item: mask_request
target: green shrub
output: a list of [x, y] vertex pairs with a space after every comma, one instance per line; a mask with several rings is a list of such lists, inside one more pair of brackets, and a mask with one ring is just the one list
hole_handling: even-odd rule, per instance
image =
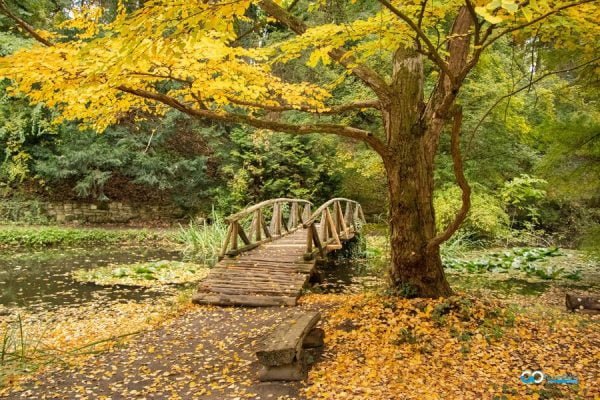
[[223, 158], [221, 170], [227, 182], [220, 188], [217, 199], [219, 209], [228, 212], [233, 212], [263, 200], [280, 197], [292, 197], [315, 201], [315, 206], [337, 195], [341, 177], [336, 162], [336, 141], [331, 138], [322, 140], [314, 136], [273, 135], [235, 127], [229, 136], [233, 146]]
[[527, 224], [537, 225], [540, 221], [540, 202], [545, 199], [547, 193], [543, 188], [547, 185], [547, 181], [524, 174], [505, 182], [500, 192], [500, 196], [511, 219], [511, 226], [532, 230]]
[[589, 253], [593, 257], [600, 260], [600, 224], [596, 223], [590, 226], [585, 232], [583, 240], [581, 244], [581, 249]]
[[441, 249], [441, 253], [443, 258], [455, 258], [464, 256], [466, 252], [478, 248], [485, 246], [481, 241], [477, 240], [472, 237], [473, 235], [466, 231], [460, 230], [453, 235], [447, 241], [442, 244]]
[[[495, 239], [501, 237], [506, 234], [509, 223], [509, 217], [502, 207], [502, 202], [497, 198], [484, 192], [478, 191], [476, 187], [471, 196], [471, 207], [467, 218], [461, 228], [461, 232], [466, 232], [474, 239]], [[436, 213], [436, 222], [438, 231], [445, 229], [454, 219], [457, 211], [461, 206], [461, 190], [457, 187], [450, 187], [436, 193], [434, 199], [434, 205]]]

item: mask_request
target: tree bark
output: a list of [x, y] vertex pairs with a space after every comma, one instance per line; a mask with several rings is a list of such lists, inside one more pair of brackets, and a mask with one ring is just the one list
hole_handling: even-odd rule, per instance
[[433, 164], [429, 162], [426, 150], [427, 146], [423, 138], [417, 138], [405, 144], [404, 155], [386, 163], [390, 205], [390, 236], [391, 254], [390, 283], [398, 294], [408, 297], [441, 297], [451, 295], [452, 291], [446, 279], [442, 265], [439, 245], [428, 246], [436, 232], [433, 202]]
[[395, 95], [389, 105], [383, 112], [389, 150], [383, 161], [387, 172], [390, 209], [390, 230], [391, 252], [390, 283], [398, 294], [417, 297], [435, 297], [451, 295], [452, 291], [445, 278], [440, 257], [439, 244], [429, 245], [436, 233], [433, 200], [434, 181], [433, 166], [436, 149], [431, 148], [430, 133], [422, 118], [424, 72], [422, 55], [412, 49], [399, 49], [394, 56], [394, 63], [392, 89]]

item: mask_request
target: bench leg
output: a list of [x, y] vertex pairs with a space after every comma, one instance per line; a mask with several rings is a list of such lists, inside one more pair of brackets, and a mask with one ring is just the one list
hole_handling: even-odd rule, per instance
[[305, 362], [296, 361], [288, 365], [278, 366], [263, 367], [259, 374], [259, 380], [264, 382], [265, 381], [301, 381], [307, 379], [307, 368]]
[[302, 381], [307, 379], [308, 375], [308, 360], [309, 356], [305, 351], [300, 351], [299, 358], [294, 358], [291, 364], [276, 366], [264, 366], [259, 373], [259, 380], [264, 382], [265, 381]]
[[322, 328], [313, 328], [306, 336], [303, 342], [303, 349], [312, 348], [316, 348], [324, 346], [324, 337], [325, 333]]

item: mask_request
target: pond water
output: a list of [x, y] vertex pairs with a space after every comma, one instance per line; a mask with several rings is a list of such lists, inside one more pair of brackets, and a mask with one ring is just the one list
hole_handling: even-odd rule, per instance
[[381, 274], [370, 265], [369, 261], [364, 259], [336, 258], [319, 264], [318, 269], [320, 273], [321, 282], [314, 285], [311, 289], [312, 292], [321, 293], [357, 293], [362, 291], [379, 287], [382, 285], [382, 281]]
[[91, 248], [50, 249], [36, 251], [28, 250], [0, 252], [0, 311], [16, 307], [30, 310], [55, 308], [64, 305], [72, 305], [105, 300], [140, 300], [161, 294], [146, 289], [127, 287], [104, 287], [77, 282], [71, 276], [72, 272], [80, 268], [89, 269], [110, 265], [163, 260], [179, 261], [183, 258], [180, 252], [156, 248], [142, 247], [95, 247]]

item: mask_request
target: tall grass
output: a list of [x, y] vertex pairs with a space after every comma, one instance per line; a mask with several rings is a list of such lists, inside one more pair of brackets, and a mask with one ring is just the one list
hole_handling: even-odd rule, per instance
[[3, 384], [3, 381], [9, 376], [18, 373], [37, 368], [37, 363], [33, 361], [30, 353], [36, 350], [37, 346], [30, 346], [26, 344], [26, 340], [24, 336], [23, 326], [23, 322], [19, 314], [15, 321], [9, 322], [1, 333], [0, 356], [0, 388]]
[[478, 248], [483, 248], [485, 244], [483, 241], [473, 239], [473, 235], [467, 231], [459, 230], [452, 235], [450, 239], [445, 242], [441, 245], [441, 253], [442, 259], [451, 258], [457, 258], [464, 257], [468, 251]]
[[184, 251], [186, 258], [197, 260], [208, 266], [212, 266], [217, 262], [220, 251], [227, 234], [228, 225], [221, 216], [213, 210], [210, 217], [212, 221], [210, 224], [205, 220], [200, 223], [191, 221], [187, 227], [181, 227], [175, 239], [185, 246]]

